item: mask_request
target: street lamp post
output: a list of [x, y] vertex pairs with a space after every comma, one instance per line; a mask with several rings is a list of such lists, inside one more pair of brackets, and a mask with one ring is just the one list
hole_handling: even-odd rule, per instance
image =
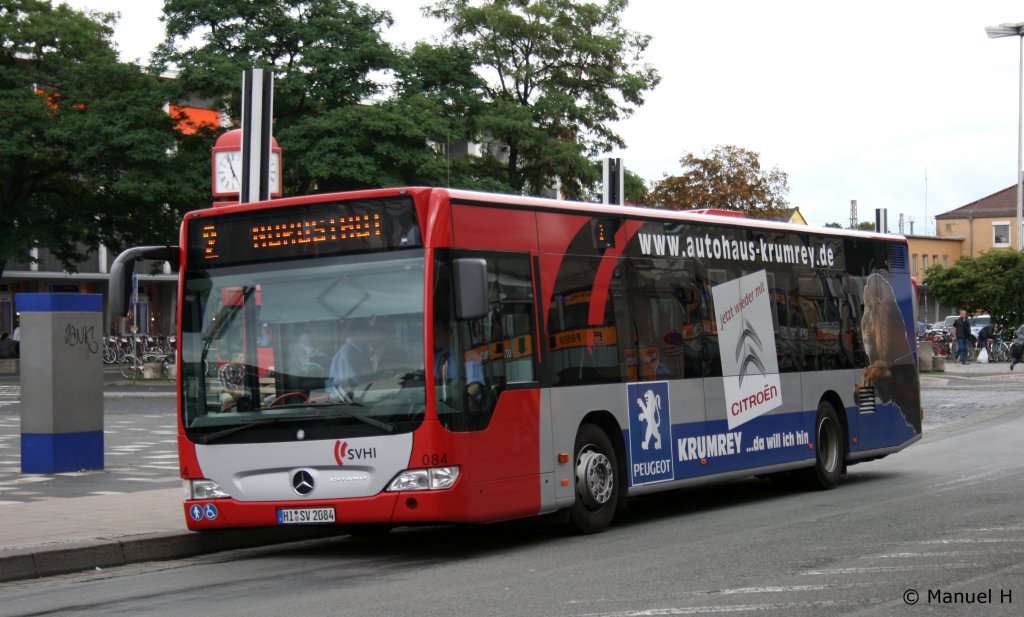
[[1024, 210], [1024, 22], [1018, 23], [1006, 23], [995, 26], [985, 27], [986, 33], [989, 38], [1000, 38], [1014, 36], [1018, 37], [1020, 42], [1019, 87], [1019, 108], [1020, 106], [1018, 133], [1017, 191], [1016, 210], [1016, 250], [1024, 250], [1024, 236], [1022, 236], [1022, 210]]

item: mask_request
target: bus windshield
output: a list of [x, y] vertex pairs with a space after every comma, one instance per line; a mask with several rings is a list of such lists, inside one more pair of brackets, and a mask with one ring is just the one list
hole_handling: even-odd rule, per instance
[[273, 441], [301, 429], [301, 439], [323, 439], [413, 430], [422, 419], [425, 407], [423, 364], [424, 251], [414, 249], [371, 255], [367, 254], [187, 271], [182, 302], [182, 421], [190, 438], [201, 443], [216, 441]]

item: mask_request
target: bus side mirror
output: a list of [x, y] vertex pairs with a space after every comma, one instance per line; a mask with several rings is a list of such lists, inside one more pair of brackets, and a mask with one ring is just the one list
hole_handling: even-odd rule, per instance
[[483, 318], [487, 313], [488, 305], [487, 282], [487, 268], [485, 259], [473, 258], [461, 258], [454, 261], [454, 276], [456, 300], [455, 310], [457, 319], [464, 320]]
[[110, 267], [109, 294], [108, 300], [111, 316], [122, 317], [127, 314], [132, 290], [132, 277], [135, 267], [135, 262], [141, 259], [148, 259], [170, 262], [172, 269], [177, 270], [180, 259], [179, 246], [144, 246], [126, 249], [118, 255]]

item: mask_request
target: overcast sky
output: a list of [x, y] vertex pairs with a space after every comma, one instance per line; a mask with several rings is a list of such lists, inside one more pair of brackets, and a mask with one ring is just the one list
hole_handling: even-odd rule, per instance
[[[842, 3], [823, 0], [633, 0], [623, 16], [626, 27], [654, 37], [645, 58], [660, 71], [662, 81], [639, 110], [617, 128], [629, 147], [620, 153], [629, 168], [650, 181], [680, 172], [679, 159], [686, 151], [701, 154], [718, 145], [731, 144], [759, 153], [763, 167], [776, 167], [789, 174], [790, 200], [812, 224], [850, 221], [850, 200], [858, 200], [859, 221], [874, 220], [874, 208], [887, 208], [891, 231], [897, 232], [899, 215], [914, 222], [914, 233], [934, 232], [934, 216], [1016, 184], [1019, 46], [1017, 38], [987, 39], [984, 26], [1024, 21], [1024, 4], [1019, 0], [877, 0]], [[123, 59], [144, 61], [163, 35], [160, 0], [68, 0], [72, 7], [121, 12], [115, 38]], [[441, 34], [444, 25], [421, 17], [422, 0], [367, 0], [368, 4], [391, 11], [396, 25], [385, 35], [393, 42], [406, 45]]]

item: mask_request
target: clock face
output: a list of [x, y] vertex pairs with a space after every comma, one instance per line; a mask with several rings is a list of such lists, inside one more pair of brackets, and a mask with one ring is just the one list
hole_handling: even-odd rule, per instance
[[[242, 152], [237, 150], [215, 152], [215, 194], [240, 194], [242, 175]], [[282, 192], [281, 165], [281, 155], [279, 151], [271, 152], [268, 170], [269, 194], [279, 196]]]
[[241, 151], [222, 151], [215, 154], [215, 163], [216, 171], [215, 180], [216, 184], [215, 189], [215, 193], [238, 193], [240, 189], [242, 173], [241, 166]]

